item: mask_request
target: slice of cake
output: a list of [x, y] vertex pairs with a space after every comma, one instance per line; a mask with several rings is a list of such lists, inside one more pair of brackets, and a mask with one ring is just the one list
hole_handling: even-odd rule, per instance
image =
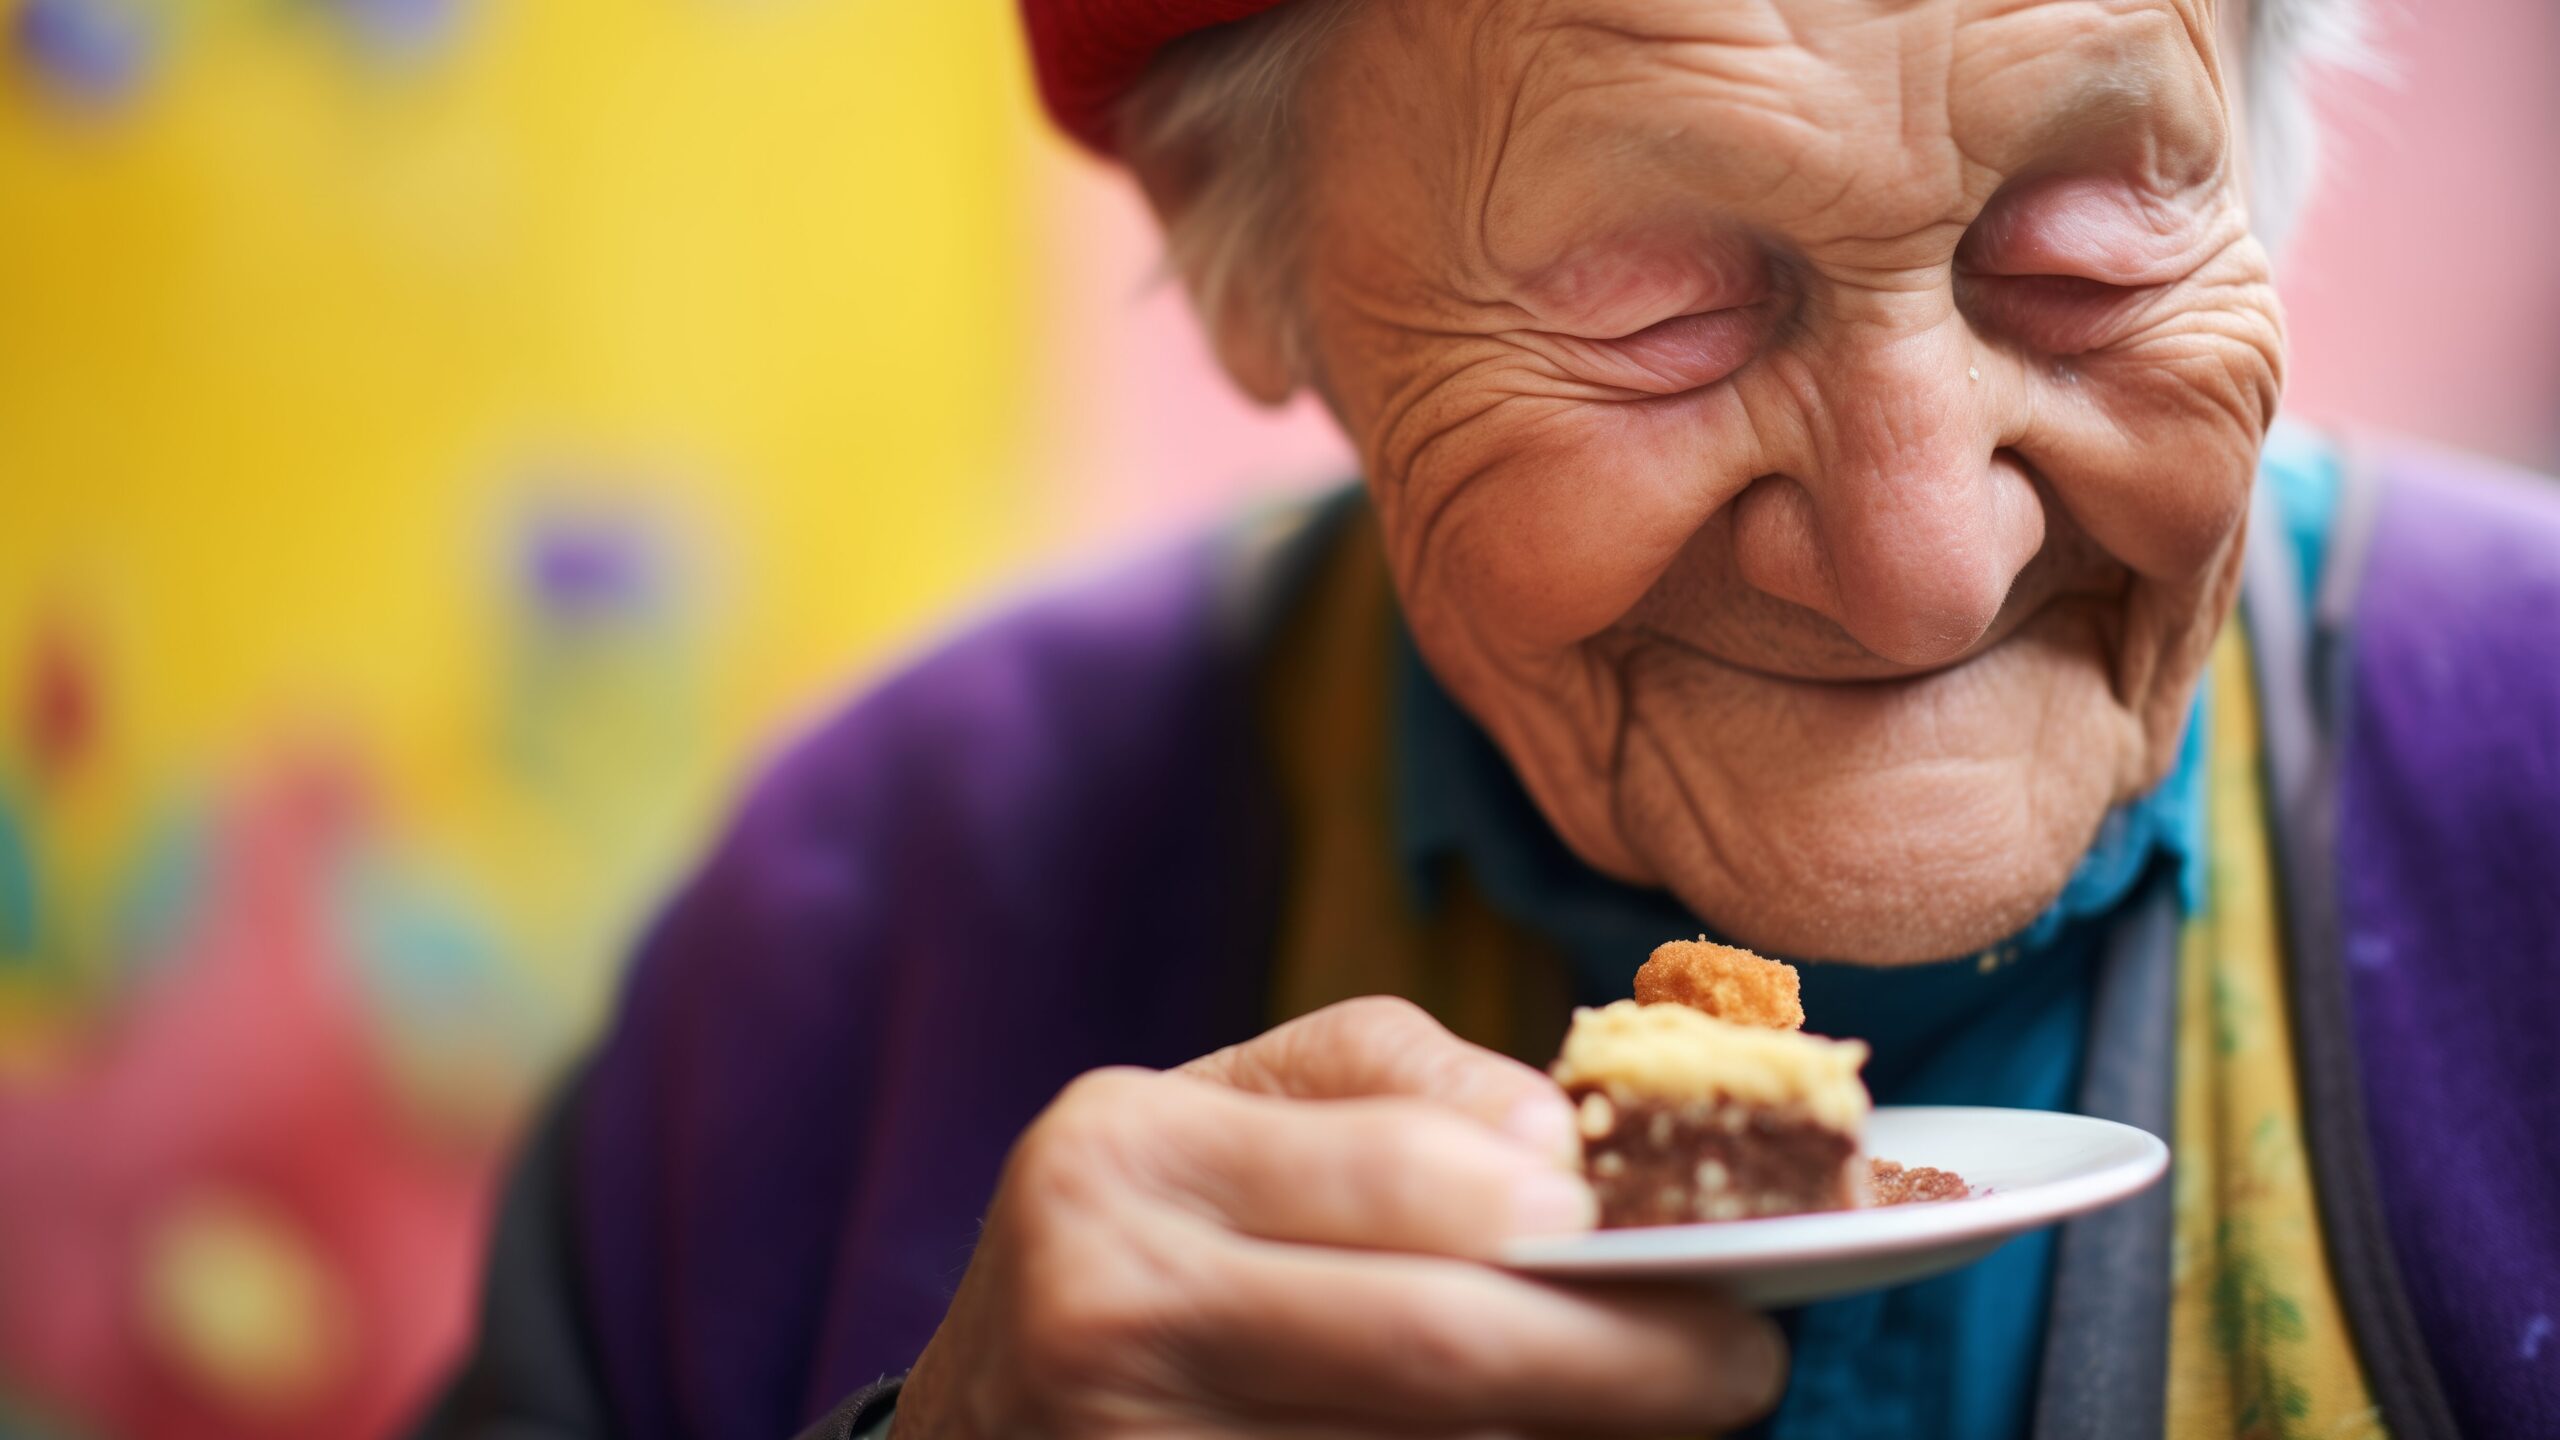
[[1865, 1044], [1720, 1020], [1686, 1004], [1622, 1002], [1577, 1012], [1552, 1074], [1578, 1107], [1586, 1174], [1599, 1199], [1604, 1228], [1736, 1219], [1848, 1208], [1862, 1203], [1867, 1171], [1859, 1150], [1870, 1098], [1857, 1073], [1869, 1053]]

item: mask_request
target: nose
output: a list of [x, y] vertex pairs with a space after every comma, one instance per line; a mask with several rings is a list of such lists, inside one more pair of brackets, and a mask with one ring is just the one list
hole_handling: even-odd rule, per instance
[[1762, 477], [1735, 499], [1733, 516], [1735, 564], [1748, 584], [1830, 618], [1877, 656], [1910, 667], [1942, 664], [1960, 657], [1990, 629], [2015, 579], [2044, 543], [2043, 504], [2023, 467], [1999, 446], [2017, 385], [1987, 368], [1997, 357], [1981, 352], [1963, 325], [1952, 317], [1900, 330], [1865, 322], [1816, 355], [1801, 443], [1782, 471]]

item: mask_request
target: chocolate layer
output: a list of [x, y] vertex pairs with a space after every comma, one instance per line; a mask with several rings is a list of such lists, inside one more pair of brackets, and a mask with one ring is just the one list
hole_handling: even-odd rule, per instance
[[1859, 1203], [1861, 1177], [1855, 1137], [1795, 1112], [1720, 1100], [1675, 1102], [1616, 1098], [1598, 1086], [1568, 1088], [1581, 1111], [1585, 1173], [1599, 1198], [1603, 1228], [1714, 1221], [1851, 1208]]

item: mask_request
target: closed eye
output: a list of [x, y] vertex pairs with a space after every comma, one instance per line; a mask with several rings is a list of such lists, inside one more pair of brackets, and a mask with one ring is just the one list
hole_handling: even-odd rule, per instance
[[2039, 353], [2074, 356], [2098, 349], [2124, 334], [2135, 317], [2163, 287], [2156, 285], [2120, 285], [2072, 274], [1995, 274], [1959, 270], [1957, 282], [1959, 304], [1978, 329], [2004, 337]]
[[1748, 362], [1766, 339], [1775, 312], [1774, 305], [1767, 302], [1714, 309], [1667, 318], [1620, 337], [1605, 339], [1574, 338], [1562, 342], [1578, 369], [1594, 382], [1651, 394], [1668, 395], [1705, 387], [1730, 376]]

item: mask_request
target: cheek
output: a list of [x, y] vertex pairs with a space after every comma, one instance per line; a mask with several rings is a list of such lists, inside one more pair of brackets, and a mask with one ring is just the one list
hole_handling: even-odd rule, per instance
[[2139, 574], [2155, 580], [2190, 581], [2217, 567], [2243, 525], [2258, 455], [2278, 389], [2277, 332], [2269, 315], [2224, 313], [2086, 360], [2052, 376], [2039, 396], [2037, 433], [2021, 448], [2052, 480], [2060, 500], [2099, 546]]
[[1512, 400], [1455, 429], [1379, 495], [1388, 543], [1417, 623], [1432, 625], [1454, 618], [1485, 639], [1510, 647], [1551, 650], [1576, 644], [1616, 623], [1649, 591], [1698, 529], [1758, 472], [1748, 426], [1728, 390], [1652, 401]]

